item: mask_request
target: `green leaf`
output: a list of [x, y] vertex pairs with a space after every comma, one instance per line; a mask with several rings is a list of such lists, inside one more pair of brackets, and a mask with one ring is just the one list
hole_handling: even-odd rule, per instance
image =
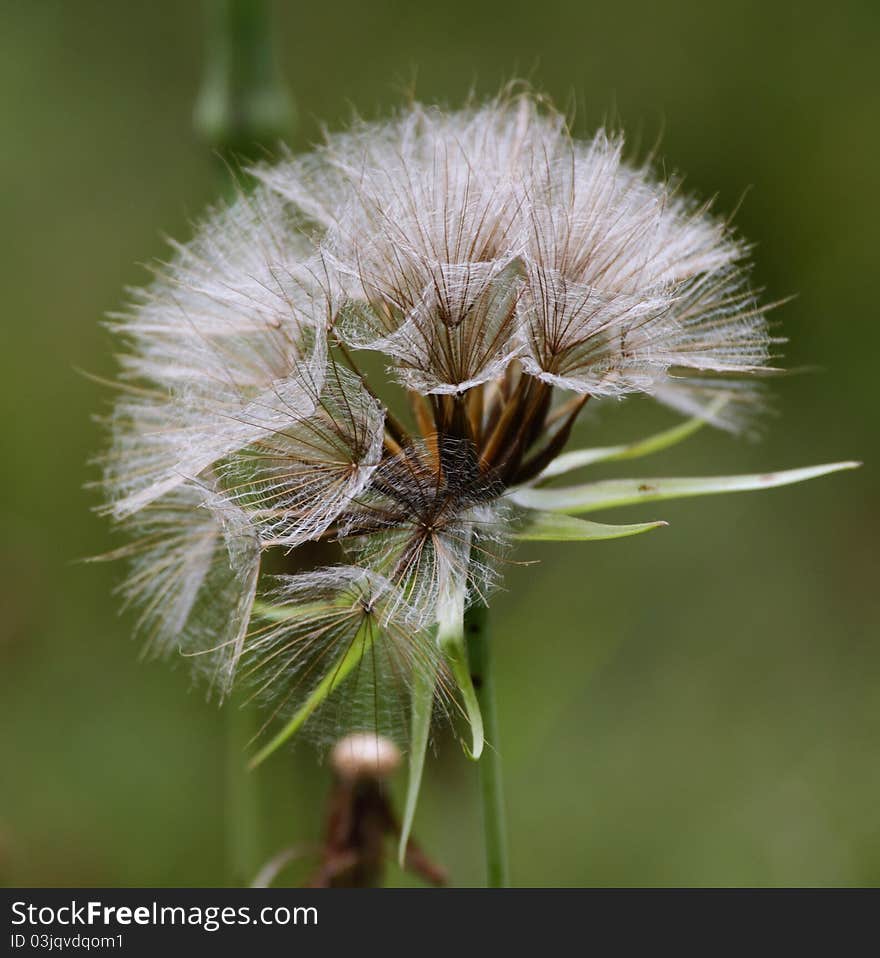
[[423, 671], [416, 668], [413, 678], [413, 687], [411, 695], [411, 720], [410, 743], [408, 758], [408, 781], [398, 849], [398, 862], [403, 867], [419, 795], [429, 735], [437, 673], [435, 668]]
[[559, 513], [540, 511], [529, 511], [523, 518], [523, 524], [513, 537], [517, 539], [527, 541], [579, 541], [615, 539], [639, 534], [668, 525], [663, 521], [659, 521], [622, 525], [611, 525], [594, 522]]
[[255, 768], [295, 734], [306, 721], [341, 684], [360, 662], [375, 640], [376, 632], [375, 624], [367, 618], [350, 644], [333, 669], [324, 676], [290, 720], [254, 757], [249, 764], [250, 769]]
[[686, 439], [695, 433], [727, 404], [727, 397], [721, 397], [708, 407], [704, 415], [691, 418], [674, 427], [629, 444], [572, 451], [559, 456], [536, 478], [538, 482], [599, 462], [631, 459], [649, 455], [666, 449]]
[[843, 470], [857, 468], [862, 463], [847, 461], [778, 472], [706, 477], [608, 480], [555, 489], [518, 489], [509, 494], [509, 499], [518, 505], [528, 508], [567, 513], [580, 513], [644, 502], [722, 493], [766, 489], [796, 483]]

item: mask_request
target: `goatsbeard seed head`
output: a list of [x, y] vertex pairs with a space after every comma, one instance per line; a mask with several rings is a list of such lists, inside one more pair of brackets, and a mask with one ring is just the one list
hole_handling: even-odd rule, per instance
[[[588, 140], [572, 139], [560, 114], [525, 93], [452, 112], [413, 104], [383, 123], [357, 123], [310, 153], [253, 169], [257, 187], [209, 214], [112, 325], [126, 345], [105, 465], [106, 511], [135, 534], [134, 565], [124, 593], [142, 605], [142, 622], [157, 652], [179, 650], [210, 667], [225, 692], [237, 678], [248, 679], [277, 715], [289, 713], [320, 691], [333, 701], [334, 669], [345, 665], [345, 684], [361, 715], [373, 709], [375, 731], [396, 736], [403, 725], [394, 690], [405, 700], [418, 669], [431, 669], [441, 702], [450, 688], [429, 636], [439, 611], [486, 599], [507, 546], [508, 513], [501, 503], [506, 489], [533, 478], [559, 453], [584, 402], [641, 393], [736, 430], [755, 404], [754, 376], [768, 367], [772, 345], [764, 315], [747, 285], [746, 248], [725, 223], [645, 166], [624, 161], [622, 137], [600, 131]], [[288, 572], [273, 594], [291, 605], [280, 618], [258, 611], [260, 557], [273, 549], [284, 554]], [[338, 543], [345, 557], [319, 571], [297, 563], [303, 546], [315, 541]], [[381, 353], [391, 380], [377, 391], [361, 370], [361, 351]], [[206, 602], [211, 609], [213, 642], [205, 635]]]

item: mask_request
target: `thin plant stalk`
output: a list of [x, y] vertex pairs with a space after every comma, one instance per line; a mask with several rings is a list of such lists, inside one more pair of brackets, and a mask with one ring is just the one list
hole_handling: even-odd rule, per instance
[[195, 107], [194, 121], [198, 132], [225, 161], [232, 164], [243, 158], [253, 159], [292, 131], [295, 117], [293, 101], [283, 81], [275, 52], [270, 2], [266, 0], [206, 0], [206, 43], [203, 79]]
[[482, 715], [487, 745], [479, 762], [479, 775], [487, 882], [487, 887], [508, 887], [509, 873], [506, 820], [503, 790], [502, 768], [495, 694], [495, 684], [488, 608], [478, 602], [465, 612], [464, 628], [473, 685], [476, 692]]
[[[294, 118], [293, 102], [283, 82], [275, 53], [269, 0], [205, 0], [205, 67], [194, 113], [194, 127], [224, 162], [222, 192], [232, 194], [234, 185], [226, 171], [235, 169], [243, 158], [252, 158], [292, 130]], [[225, 814], [225, 854], [227, 883], [239, 887], [249, 885], [261, 859], [260, 820], [260, 793], [256, 776], [248, 774], [245, 758], [248, 746], [259, 730], [254, 711], [233, 699], [226, 705]]]

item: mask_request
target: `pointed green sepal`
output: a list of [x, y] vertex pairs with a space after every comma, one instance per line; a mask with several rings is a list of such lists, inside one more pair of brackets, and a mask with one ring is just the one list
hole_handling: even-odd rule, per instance
[[613, 525], [594, 522], [563, 514], [543, 511], [530, 510], [524, 514], [519, 530], [514, 533], [514, 538], [525, 541], [573, 541], [606, 540], [632, 536], [668, 525], [665, 521], [657, 521], [631, 524]]
[[464, 606], [465, 602], [464, 585], [457, 588], [441, 602], [438, 614], [438, 625], [437, 640], [440, 648], [456, 682], [471, 730], [472, 742], [470, 749], [464, 748], [470, 759], [477, 760], [483, 752], [484, 738], [483, 719], [471, 675], [464, 635]]
[[796, 483], [843, 470], [856, 468], [862, 464], [853, 460], [776, 472], [738, 475], [730, 476], [608, 480], [555, 489], [541, 489], [523, 488], [510, 492], [509, 499], [516, 504], [527, 508], [574, 514], [644, 502], [734, 492], [767, 489]]
[[464, 747], [468, 757], [475, 761], [479, 759], [482, 753], [484, 744], [484, 735], [482, 715], [471, 676], [467, 653], [463, 638], [456, 640], [447, 639], [441, 643], [441, 647], [459, 690], [471, 730], [472, 740], [470, 748]]
[[572, 451], [559, 456], [550, 463], [537, 478], [537, 483], [595, 463], [624, 460], [642, 457], [662, 451], [687, 439], [701, 428], [727, 404], [727, 397], [721, 397], [710, 406], [703, 415], [691, 418], [676, 426], [628, 444]]
[[425, 758], [428, 742], [437, 674], [435, 669], [414, 671], [411, 698], [411, 718], [410, 741], [408, 759], [408, 780], [398, 848], [398, 863], [403, 868], [420, 790]]

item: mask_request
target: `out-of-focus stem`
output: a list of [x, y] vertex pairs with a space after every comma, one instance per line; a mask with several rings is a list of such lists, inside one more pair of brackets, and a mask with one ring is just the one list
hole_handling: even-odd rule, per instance
[[480, 604], [476, 604], [465, 612], [464, 629], [472, 680], [481, 710], [487, 744], [479, 763], [480, 788], [488, 887], [507, 887], [509, 883], [506, 820], [503, 793], [502, 772], [492, 659], [488, 609]]
[[253, 158], [265, 147], [272, 147], [280, 137], [290, 134], [294, 121], [294, 103], [281, 77], [275, 50], [269, 0], [205, 0], [206, 28], [205, 70], [195, 109], [195, 124], [199, 133], [226, 159]]
[[225, 794], [224, 823], [226, 884], [231, 887], [248, 887], [252, 882], [262, 859], [260, 790], [256, 776], [249, 774], [246, 767], [247, 747], [257, 730], [256, 717], [250, 708], [242, 708], [234, 698], [225, 704], [225, 765], [224, 776]]

